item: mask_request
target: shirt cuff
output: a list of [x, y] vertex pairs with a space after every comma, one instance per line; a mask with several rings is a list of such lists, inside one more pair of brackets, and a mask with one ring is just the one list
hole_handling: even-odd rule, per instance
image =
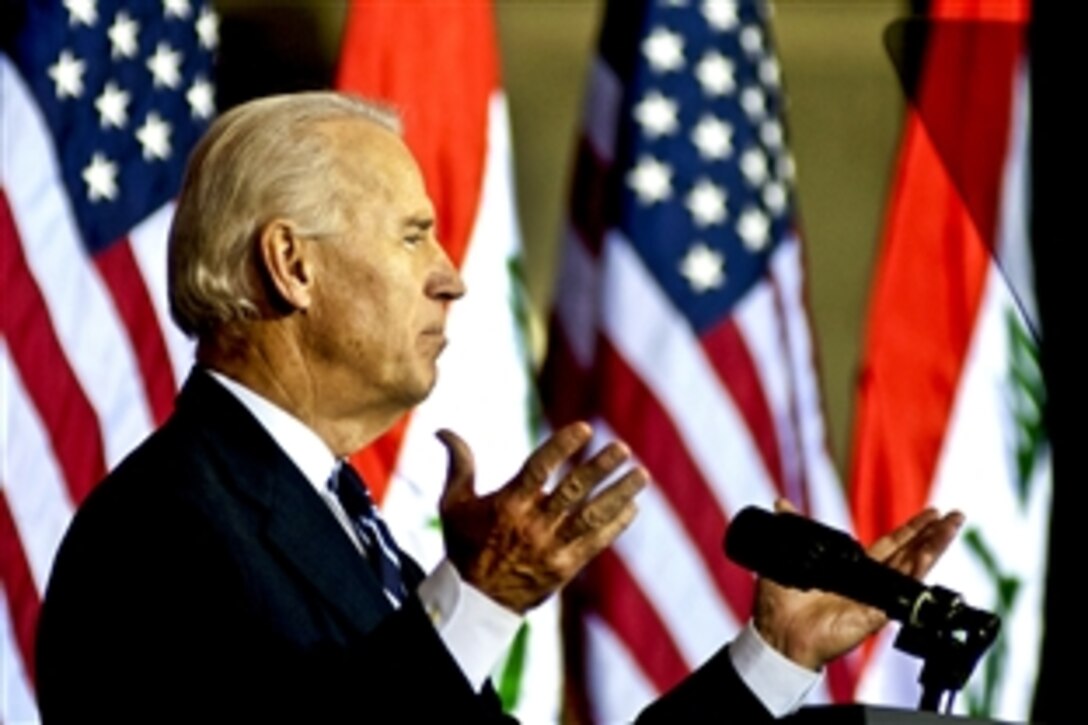
[[511, 643], [522, 622], [522, 617], [506, 609], [463, 580], [448, 559], [444, 559], [438, 566], [418, 587], [417, 594], [443, 642], [474, 689], [480, 691], [495, 665]]
[[788, 659], [764, 641], [750, 621], [729, 647], [729, 655], [740, 678], [774, 717], [778, 718], [797, 710], [822, 677], [821, 673], [812, 671]]

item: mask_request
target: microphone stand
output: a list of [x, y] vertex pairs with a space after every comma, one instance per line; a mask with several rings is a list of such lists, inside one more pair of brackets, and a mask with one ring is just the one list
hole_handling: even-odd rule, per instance
[[895, 648], [924, 660], [919, 679], [923, 689], [918, 710], [939, 712], [942, 700], [947, 696], [945, 712], [950, 714], [956, 691], [962, 689], [978, 661], [994, 641], [1000, 628], [1000, 619], [995, 614], [966, 606], [957, 594], [943, 587], [935, 586], [927, 589], [925, 594], [916, 602], [911, 617], [903, 625], [894, 643]]

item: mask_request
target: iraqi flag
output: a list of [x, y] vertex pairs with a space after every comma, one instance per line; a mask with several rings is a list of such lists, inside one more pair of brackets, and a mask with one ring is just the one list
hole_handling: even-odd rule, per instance
[[[439, 237], [467, 284], [467, 296], [452, 306], [447, 329], [451, 343], [439, 361], [439, 381], [431, 397], [382, 438], [352, 459], [380, 500], [383, 511], [401, 546], [426, 567], [436, 565], [444, 553], [436, 508], [445, 479], [447, 454], [433, 434], [442, 427], [451, 428], [468, 441], [476, 454], [478, 489], [482, 494], [504, 483], [518, 470], [533, 447], [538, 427], [526, 325], [528, 309], [521, 271], [520, 235], [516, 218], [506, 100], [501, 87], [492, 7], [488, 0], [409, 2], [364, 0], [349, 7], [337, 81], [338, 88], [389, 103], [402, 115], [405, 139], [420, 164], [436, 210]], [[560, 675], [557, 602], [554, 598], [531, 614], [493, 680], [507, 709], [527, 722], [554, 721], [558, 718]]]
[[[968, 519], [963, 533], [930, 576], [931, 581], [960, 592], [970, 605], [996, 611], [1003, 619], [1002, 633], [957, 701], [958, 711], [1020, 721], [1029, 716], [1039, 660], [1051, 492], [1050, 457], [1042, 422], [1044, 391], [1038, 355], [1039, 327], [1033, 295], [1029, 234], [1030, 185], [1028, 179], [1029, 120], [1027, 30], [1028, 2], [935, 2], [920, 34], [910, 24], [891, 29], [889, 46], [925, 38], [917, 74], [907, 84], [910, 103], [872, 296], [856, 417], [851, 484], [852, 507], [859, 536], [868, 542], [924, 505], [963, 510]], [[885, 631], [875, 644], [858, 686], [859, 700], [915, 706], [918, 702], [918, 662], [891, 649], [895, 631]]]

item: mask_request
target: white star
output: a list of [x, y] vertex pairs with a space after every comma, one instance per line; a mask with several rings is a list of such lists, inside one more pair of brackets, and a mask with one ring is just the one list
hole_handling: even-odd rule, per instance
[[96, 0], [64, 0], [63, 4], [69, 13], [69, 25], [73, 26], [77, 24], [82, 24], [89, 27], [94, 25], [97, 20], [97, 15]]
[[670, 166], [649, 156], [643, 156], [628, 174], [626, 179], [628, 184], [636, 194], [642, 204], [647, 205], [668, 199], [672, 193], [671, 182], [672, 170]]
[[48, 74], [55, 83], [55, 92], [58, 99], [68, 97], [77, 98], [83, 94], [83, 74], [86, 68], [85, 62], [77, 58], [68, 50], [62, 50], [56, 63], [48, 68]]
[[137, 34], [139, 30], [139, 23], [133, 19], [124, 11], [119, 11], [116, 16], [113, 23], [108, 30], [108, 34], [111, 44], [111, 57], [116, 58], [120, 57], [133, 58], [137, 55], [138, 49]]
[[738, 5], [736, 0], [703, 0], [701, 11], [708, 25], [716, 31], [727, 31], [736, 27], [738, 23]]
[[762, 184], [766, 179], [768, 175], [768, 164], [766, 155], [759, 148], [750, 148], [744, 152], [741, 156], [739, 164], [741, 171], [751, 186], [756, 187]]
[[712, 115], [704, 115], [694, 127], [691, 134], [692, 142], [697, 148], [702, 158], [707, 161], [726, 159], [732, 154], [732, 126]]
[[783, 142], [783, 130], [779, 120], [771, 118], [765, 121], [760, 125], [760, 137], [765, 146], [771, 149], [775, 149], [780, 148]]
[[725, 280], [725, 259], [723, 254], [707, 246], [700, 241], [691, 246], [681, 261], [680, 272], [688, 281], [693, 291], [697, 293], [703, 293], [713, 288], [721, 287]]
[[188, 18], [191, 13], [191, 8], [188, 0], [163, 0], [164, 17], [174, 17], [180, 19]]
[[757, 26], [749, 25], [742, 28], [739, 39], [741, 47], [750, 55], [755, 55], [762, 51], [763, 45], [763, 36], [761, 31]]
[[769, 232], [770, 224], [766, 215], [757, 208], [749, 208], [742, 213], [737, 222], [737, 232], [748, 250], [752, 252], [757, 252], [762, 250], [766, 247], [769, 240]]
[[116, 178], [118, 171], [117, 165], [99, 152], [94, 152], [91, 161], [82, 171], [82, 177], [88, 188], [88, 199], [92, 202], [97, 202], [103, 199], [112, 200], [117, 196], [117, 189]]
[[653, 138], [674, 133], [678, 125], [677, 117], [678, 109], [678, 104], [655, 90], [647, 93], [634, 109], [633, 114], [647, 136]]
[[700, 179], [686, 196], [685, 205], [692, 216], [695, 224], [699, 227], [705, 227], [723, 222], [727, 215], [726, 203], [727, 197], [726, 191], [721, 187], [706, 179]]
[[761, 61], [759, 65], [759, 73], [761, 81], [768, 86], [777, 88], [780, 83], [780, 67], [775, 57], [768, 57]]
[[157, 88], [165, 86], [175, 90], [180, 82], [180, 75], [181, 53], [172, 49], [166, 42], [160, 42], [157, 46], [154, 54], [148, 58], [147, 66], [154, 78], [153, 86]]
[[195, 25], [199, 41], [200, 46], [206, 50], [212, 51], [217, 47], [219, 39], [218, 31], [219, 25], [219, 18], [209, 7], [205, 6], [201, 10]]
[[196, 118], [207, 120], [215, 114], [214, 95], [214, 87], [202, 76], [198, 76], [186, 94], [186, 99], [190, 106], [192, 115]]
[[148, 115], [144, 123], [136, 132], [136, 136], [143, 148], [143, 156], [145, 160], [159, 159], [164, 160], [170, 156], [171, 151], [170, 142], [171, 126], [159, 116], [156, 112], [152, 111]]
[[677, 70], [683, 67], [684, 63], [683, 50], [683, 40], [681, 35], [670, 31], [659, 26], [643, 41], [642, 50], [654, 71], [660, 73]]
[[786, 187], [781, 183], [777, 181], [770, 181], [765, 186], [762, 194], [764, 203], [774, 216], [780, 216], [785, 209], [787, 202], [787, 196]]
[[695, 75], [705, 94], [709, 96], [721, 96], [730, 94], [735, 90], [734, 63], [717, 51], [709, 51], [702, 56], [695, 69]]
[[123, 128], [128, 122], [127, 107], [131, 99], [129, 93], [121, 89], [112, 81], [108, 81], [102, 92], [95, 101], [95, 106], [100, 115], [100, 125], [104, 128], [111, 126], [115, 128]]
[[766, 113], [766, 98], [764, 93], [760, 87], [747, 87], [741, 92], [740, 103], [750, 119], [754, 120], [763, 117]]

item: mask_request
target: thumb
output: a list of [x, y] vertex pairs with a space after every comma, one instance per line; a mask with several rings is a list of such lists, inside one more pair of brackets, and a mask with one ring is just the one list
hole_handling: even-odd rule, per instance
[[449, 502], [471, 499], [475, 497], [474, 485], [475, 469], [473, 454], [467, 443], [457, 435], [448, 429], [442, 429], [437, 432], [436, 436], [447, 450], [449, 457], [446, 479], [441, 503], [444, 505]]

